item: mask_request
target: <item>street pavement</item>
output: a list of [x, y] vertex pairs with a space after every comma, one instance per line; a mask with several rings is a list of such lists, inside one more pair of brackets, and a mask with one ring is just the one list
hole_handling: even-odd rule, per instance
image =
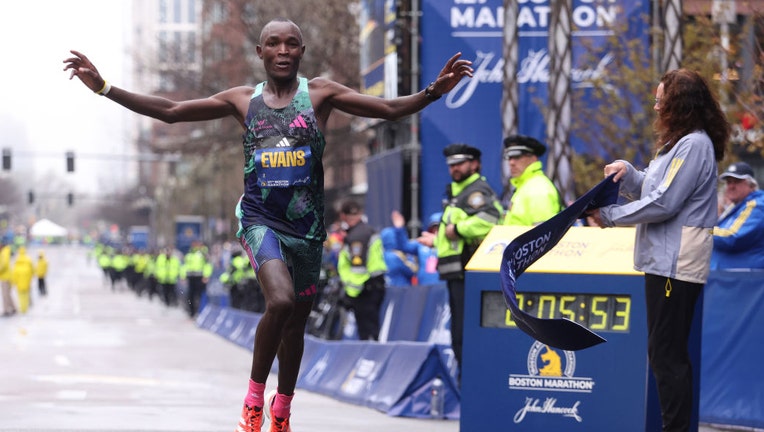
[[[47, 246], [45, 251], [50, 263], [47, 297], [33, 296], [33, 305], [27, 314], [0, 319], [0, 431], [30, 432], [35, 431], [59, 432], [88, 431], [113, 432], [139, 431], [144, 432], [213, 432], [234, 431], [247, 385], [251, 358], [250, 352], [212, 333], [199, 329], [182, 309], [164, 307], [157, 299], [139, 298], [125, 288], [113, 292], [94, 263], [86, 258], [87, 249], [75, 246]], [[393, 417], [369, 408], [340, 402], [330, 398], [298, 389], [293, 405], [292, 427], [295, 432], [391, 432], [455, 432], [459, 430], [458, 421], [416, 419]], [[275, 385], [275, 375], [268, 380], [269, 390]], [[704, 426], [700, 432], [721, 431]], [[36, 248], [30, 248], [30, 256], [37, 257]]]
[[[27, 314], [0, 319], [0, 431], [32, 432], [99, 431], [186, 431], [207, 432], [234, 431], [247, 387], [252, 352], [196, 326], [181, 308], [165, 308], [155, 297], [152, 302], [125, 289], [112, 292], [94, 263], [86, 260], [86, 249], [73, 246], [47, 246], [45, 252], [50, 264], [47, 298], [33, 297], [33, 305]], [[292, 427], [295, 432], [352, 431], [378, 432], [398, 430], [414, 432], [454, 432], [459, 430], [458, 421], [412, 419], [389, 416], [377, 410], [336, 401], [330, 398], [298, 389], [293, 403]], [[277, 382], [273, 375], [268, 381], [269, 391]], [[30, 247], [30, 256], [36, 259], [37, 251]]]

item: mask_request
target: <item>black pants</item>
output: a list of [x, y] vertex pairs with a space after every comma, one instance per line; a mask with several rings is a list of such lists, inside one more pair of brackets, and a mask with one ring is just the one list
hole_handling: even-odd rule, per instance
[[449, 295], [449, 304], [451, 316], [451, 320], [450, 324], [451, 330], [452, 347], [458, 365], [461, 367], [462, 357], [463, 335], [464, 316], [465, 288], [465, 281], [462, 277], [457, 279], [451, 279], [447, 280], [447, 284]]
[[693, 399], [693, 383], [692, 368], [688, 348], [688, 341], [692, 324], [695, 305], [704, 284], [691, 283], [654, 275], [645, 274], [645, 292], [647, 311], [648, 339], [648, 358], [656, 381], [661, 409], [663, 432], [688, 432], [690, 428]]
[[187, 313], [192, 318], [196, 316], [200, 305], [202, 296], [206, 290], [206, 285], [204, 282], [203, 276], [199, 275], [187, 276], [188, 286]]
[[368, 280], [358, 297], [350, 298], [350, 302], [356, 319], [358, 334], [360, 340], [378, 340], [380, 328], [380, 311], [385, 295], [385, 284], [383, 276], [379, 276]]
[[38, 278], [38, 291], [41, 297], [47, 295], [46, 284], [46, 282], [45, 277], [42, 277]]
[[161, 286], [163, 298], [165, 305], [169, 307], [177, 305], [178, 298], [176, 290], [176, 283], [162, 283]]

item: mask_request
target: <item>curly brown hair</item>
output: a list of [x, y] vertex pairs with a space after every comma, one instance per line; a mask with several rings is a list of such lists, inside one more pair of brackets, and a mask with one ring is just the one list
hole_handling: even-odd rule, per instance
[[685, 69], [677, 69], [667, 72], [661, 79], [664, 92], [659, 105], [658, 114], [654, 124], [656, 133], [656, 138], [655, 148], [657, 153], [668, 152], [683, 137], [697, 130], [704, 130], [712, 140], [716, 161], [723, 160], [731, 131], [731, 127], [719, 103], [711, 92], [705, 79], [696, 72]]

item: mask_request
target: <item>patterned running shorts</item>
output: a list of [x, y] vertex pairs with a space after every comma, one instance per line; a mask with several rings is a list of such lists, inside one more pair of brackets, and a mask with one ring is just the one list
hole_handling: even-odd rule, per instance
[[271, 259], [278, 259], [286, 263], [292, 277], [296, 299], [300, 301], [312, 301], [316, 295], [322, 262], [323, 246], [321, 242], [285, 235], [262, 225], [253, 225], [246, 228], [240, 237], [241, 244], [246, 252], [256, 273], [261, 266]]

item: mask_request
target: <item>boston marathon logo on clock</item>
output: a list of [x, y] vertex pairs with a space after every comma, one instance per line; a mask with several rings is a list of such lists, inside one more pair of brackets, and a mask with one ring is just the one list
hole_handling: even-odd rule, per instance
[[529, 351], [527, 360], [528, 374], [509, 374], [509, 388], [515, 390], [544, 390], [589, 393], [593, 390], [595, 382], [590, 378], [575, 377], [576, 357], [574, 351], [560, 351], [536, 341]]
[[[535, 341], [529, 351], [527, 359], [528, 374], [509, 374], [508, 385], [510, 390], [556, 392], [591, 393], [595, 386], [595, 381], [588, 377], [575, 377], [576, 357], [574, 351], [561, 351]], [[578, 411], [580, 400], [569, 406], [560, 406], [556, 398], [547, 394], [541, 397], [527, 396], [523, 405], [514, 416], [514, 423], [520, 423], [529, 414], [535, 414], [558, 415], [571, 418], [578, 422], [583, 421]]]

